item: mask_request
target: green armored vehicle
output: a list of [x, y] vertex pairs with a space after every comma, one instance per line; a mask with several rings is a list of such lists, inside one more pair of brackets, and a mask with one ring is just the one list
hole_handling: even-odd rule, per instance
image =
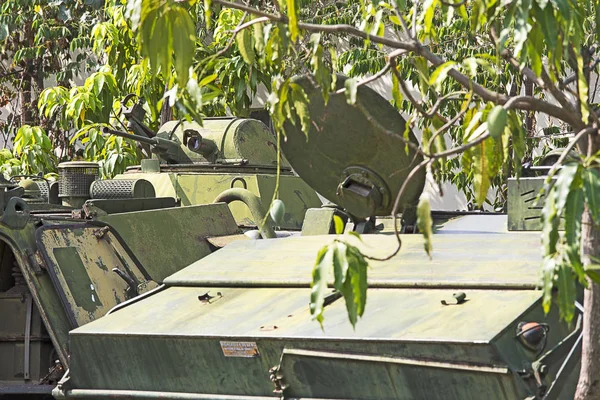
[[[381, 130], [403, 132], [405, 122], [390, 105], [370, 89], [360, 86], [358, 96], [372, 115], [349, 111], [344, 95], [331, 97], [326, 107], [310, 78], [298, 79], [308, 93], [314, 128], [307, 136], [288, 125], [283, 150], [295, 171], [313, 188], [340, 207], [313, 208], [307, 212], [300, 236], [241, 241], [231, 212], [223, 203], [170, 209], [171, 213], [189, 209], [188, 219], [203, 226], [202, 207], [213, 207], [204, 240], [208, 246], [221, 248], [154, 283], [150, 269], [164, 273], [165, 263], [154, 261], [140, 263], [136, 255], [145, 250], [159, 257], [158, 245], [168, 242], [173, 256], [192, 242], [174, 243], [172, 233], [140, 227], [156, 234], [127, 253], [114, 227], [91, 220], [74, 227], [71, 221], [56, 221], [44, 229], [45, 220], [17, 219], [9, 228], [3, 224], [13, 219], [12, 207], [0, 220], [1, 237], [14, 237], [18, 226], [25, 225], [27, 239], [38, 228], [37, 239], [10, 245], [49, 335], [61, 364], [51, 371], [54, 397], [72, 399], [187, 399], [252, 400], [275, 399], [572, 399], [578, 371], [581, 338], [579, 322], [570, 328], [561, 324], [555, 309], [544, 317], [537, 285], [540, 265], [539, 232], [508, 230], [506, 214], [464, 213], [434, 213], [436, 231], [432, 261], [424, 254], [421, 235], [402, 234], [403, 248], [395, 258], [370, 263], [367, 311], [354, 330], [348, 322], [344, 302], [334, 290], [326, 299], [324, 331], [310, 317], [309, 306], [311, 273], [318, 250], [333, 241], [334, 214], [349, 219], [346, 228], [364, 232], [362, 242], [350, 237], [367, 255], [387, 256], [396, 248], [396, 239], [380, 227], [381, 217], [390, 214], [394, 195], [419, 157], [404, 152], [404, 144]], [[425, 184], [423, 175], [401, 200], [404, 232], [414, 232], [413, 208]], [[144, 222], [165, 227], [173, 222], [161, 209]], [[511, 198], [518, 202], [529, 202], [529, 190]], [[105, 285], [96, 275], [108, 273], [115, 281]], [[510, 229], [535, 229], [519, 223], [516, 215]], [[28, 385], [30, 392], [45, 390], [52, 385]], [[126, 214], [107, 216], [114, 225]], [[211, 236], [210, 229], [231, 227]], [[30, 377], [30, 383], [48, 383]], [[102, 293], [102, 312], [97, 308]], [[509, 210], [522, 207], [509, 204]]]
[[[209, 120], [203, 126], [173, 122], [168, 137], [162, 139], [160, 131], [152, 146], [156, 157], [112, 180], [99, 180], [99, 168], [96, 163], [72, 162], [59, 165], [59, 180], [52, 183], [36, 176], [10, 182], [0, 178], [0, 351], [0, 396], [48, 393], [68, 365], [67, 343], [69, 330], [102, 316], [115, 305], [156, 288], [164, 278], [232, 241], [250, 239], [243, 233], [255, 227], [263, 237], [272, 237], [300, 229], [306, 209], [322, 204], [316, 193], [292, 172], [284, 159], [279, 194], [286, 203], [286, 211], [275, 232], [269, 220], [263, 221], [265, 214], [261, 199], [267, 207], [274, 193], [277, 170], [276, 154], [271, 133], [265, 125], [255, 120], [230, 118]], [[204, 151], [206, 144], [216, 143], [209, 154]], [[135, 140], [152, 138], [134, 135]]]
[[[144, 112], [141, 103], [123, 109], [123, 114], [129, 121], [129, 127], [136, 135], [107, 129], [106, 132], [136, 140], [150, 147], [154, 155], [153, 160], [143, 160], [141, 165], [128, 168], [126, 172], [114, 178], [123, 180], [144, 179], [151, 183], [158, 197], [170, 197], [175, 199], [183, 206], [212, 203], [217, 195], [231, 188], [242, 188], [248, 190], [260, 198], [265, 205], [269, 204], [275, 191], [278, 166], [276, 140], [273, 134], [265, 124], [258, 120], [232, 117], [205, 118], [202, 126], [194, 122], [180, 121], [166, 122], [156, 134], [142, 124]], [[280, 168], [279, 194], [286, 207], [286, 212], [279, 226], [285, 230], [299, 230], [302, 226], [304, 215], [308, 208], [320, 207], [321, 202], [315, 191], [293, 173], [286, 159], [282, 157]], [[256, 227], [256, 220], [245, 205], [233, 203], [230, 207], [238, 224], [251, 227]]]

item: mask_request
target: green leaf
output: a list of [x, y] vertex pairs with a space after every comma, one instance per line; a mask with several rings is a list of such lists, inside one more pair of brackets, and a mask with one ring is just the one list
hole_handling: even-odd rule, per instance
[[[356, 316], [362, 316], [365, 310], [367, 295], [367, 272], [368, 264], [366, 260], [359, 249], [349, 244], [347, 248], [348, 269], [348, 273], [342, 293], [346, 301], [348, 316], [354, 328], [358, 317]], [[351, 294], [348, 290], [347, 282], [350, 282]]]
[[594, 1], [595, 13], [595, 20], [596, 36], [596, 40], [600, 40], [600, 3], [596, 1], [595, 3]]
[[181, 7], [176, 6], [170, 9], [171, 26], [173, 30], [172, 46], [175, 57], [175, 70], [177, 74], [179, 85], [183, 87], [187, 83], [189, 76], [189, 70], [192, 65], [195, 49], [195, 26], [188, 12]]
[[345, 80], [345, 93], [347, 101], [348, 104], [353, 105], [356, 103], [358, 84], [357, 80], [353, 78], [350, 78]]
[[600, 285], [600, 265], [596, 264], [589, 264], [584, 267], [585, 272], [595, 283]]
[[[543, 38], [546, 42], [548, 49], [555, 49], [557, 44], [558, 34], [558, 24], [554, 14], [552, 5], [548, 5], [542, 9], [536, 5], [533, 9], [537, 20], [536, 26], [540, 28], [543, 32]], [[538, 50], [542, 50], [542, 47], [539, 47]]]
[[435, 10], [440, 0], [426, 0], [423, 5], [424, 14], [423, 15], [424, 31], [426, 35], [430, 35], [432, 31], [432, 26]]
[[308, 104], [309, 106], [309, 100], [304, 90], [300, 85], [296, 84], [290, 84], [290, 88], [292, 89], [292, 94], [291, 99], [293, 103], [295, 112], [300, 121], [302, 130], [305, 134], [308, 141], [308, 135], [310, 128], [312, 120], [311, 119]]
[[556, 285], [558, 289], [558, 300], [560, 316], [563, 319], [567, 322], [571, 322], [575, 314], [575, 308], [576, 292], [575, 281], [572, 275], [571, 269], [568, 264], [563, 262], [558, 268]]
[[568, 0], [551, 0], [551, 3], [558, 9], [559, 13], [563, 19], [567, 21], [570, 20], [570, 8], [571, 8], [568, 2]]
[[532, 0], [517, 0], [517, 12], [515, 13], [514, 40], [514, 52], [515, 56], [520, 57], [523, 46], [527, 40], [529, 30], [531, 27], [528, 23], [529, 18], [529, 14], [532, 4]]
[[440, 91], [441, 85], [447, 76], [449, 71], [457, 65], [457, 63], [453, 61], [447, 61], [436, 68], [434, 72], [432, 73], [429, 81], [429, 85], [433, 86]]
[[288, 18], [289, 29], [292, 42], [296, 42], [299, 33], [298, 24], [295, 0], [286, 0], [286, 10]]
[[393, 97], [395, 107], [399, 109], [402, 105], [403, 97], [402, 93], [400, 89], [400, 85], [398, 80], [396, 76], [396, 74], [392, 73], [392, 99]]
[[253, 35], [255, 48], [257, 53], [262, 54], [264, 50], [265, 43], [264, 42], [264, 38], [263, 23], [256, 23], [254, 24], [253, 25]]
[[550, 309], [552, 298], [552, 290], [554, 286], [554, 278], [556, 269], [556, 265], [554, 257], [546, 256], [543, 261], [542, 274], [543, 305], [544, 312], [547, 314]]
[[572, 189], [568, 195], [565, 207], [565, 237], [568, 245], [578, 250], [580, 246], [581, 228], [581, 221], [584, 208], [584, 196], [583, 191], [580, 187], [575, 189]]
[[580, 104], [580, 109], [582, 117], [582, 121], [587, 124], [589, 116], [588, 97], [588, 85], [584, 71], [584, 60], [579, 50], [575, 50], [576, 54], [577, 64], [577, 85]]
[[212, 4], [212, 0], [204, 0], [204, 8], [205, 20], [207, 29], [211, 29], [212, 12], [211, 8]]
[[[490, 151], [494, 146], [494, 138], [488, 138], [479, 145], [472, 148], [472, 163], [474, 175], [474, 187], [475, 199], [478, 205], [482, 206], [486, 199], [491, 182], [490, 170], [492, 165], [490, 157]], [[484, 123], [482, 127], [486, 126]]]
[[432, 243], [431, 239], [433, 234], [432, 230], [433, 222], [431, 216], [431, 210], [429, 197], [428, 193], [424, 192], [421, 196], [417, 208], [417, 225], [419, 230], [423, 236], [424, 242], [424, 248], [430, 259], [431, 259], [432, 247]]
[[557, 211], [555, 201], [555, 197], [553, 193], [549, 193], [546, 198], [541, 214], [542, 218], [542, 238], [544, 255], [551, 256], [556, 253], [556, 247], [559, 236], [558, 231], [559, 219], [557, 215]]
[[252, 36], [248, 29], [245, 29], [237, 33], [236, 38], [236, 42], [241, 55], [245, 62], [250, 65], [254, 64], [255, 59], [255, 55], [254, 46], [252, 42]]
[[600, 173], [595, 169], [588, 168], [583, 171], [583, 187], [586, 201], [594, 221], [598, 224], [600, 224]]
[[333, 252], [331, 252], [329, 246], [325, 246], [318, 253], [315, 265], [313, 269], [311, 287], [310, 308], [311, 316], [319, 322], [323, 329], [323, 306], [324, 300], [328, 287], [329, 272], [333, 262]]
[[338, 291], [343, 292], [343, 285], [346, 279], [348, 273], [349, 265], [347, 257], [347, 244], [337, 241], [333, 243], [333, 256], [334, 278], [334, 286]]
[[350, 231], [347, 233], [355, 237], [360, 241], [364, 243], [364, 240], [363, 242], [362, 238], [358, 232], [354, 231]]
[[343, 233], [344, 231], [344, 223], [342, 219], [342, 218], [337, 215], [334, 215], [333, 217], [335, 228], [335, 233], [338, 234], [338, 235]]
[[577, 164], [569, 164], [562, 167], [557, 175], [557, 178], [552, 190], [555, 200], [557, 216], [559, 217], [563, 215], [563, 211], [574, 180], [580, 174], [580, 166]]
[[9, 35], [9, 28], [7, 24], [0, 23], [0, 42], [4, 41]]

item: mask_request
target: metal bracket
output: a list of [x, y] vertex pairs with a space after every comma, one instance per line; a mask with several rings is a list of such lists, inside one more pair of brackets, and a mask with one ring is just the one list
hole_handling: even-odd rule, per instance
[[42, 275], [47, 268], [47, 266], [43, 258], [43, 257], [39, 251], [35, 251], [31, 249], [27, 249], [26, 254], [32, 269], [35, 275]]
[[[543, 400], [554, 400], [558, 397], [562, 388], [562, 383], [568, 376], [576, 362], [580, 359], [581, 355], [580, 349], [582, 342], [582, 315], [579, 315], [575, 328], [571, 333], [555, 346], [538, 359], [532, 363], [532, 367], [535, 379], [542, 392]], [[555, 377], [547, 391], [546, 386], [543, 381], [544, 370], [546, 370], [548, 365], [560, 361], [564, 356], [564, 359]]]
[[0, 223], [14, 229], [23, 229], [27, 224], [29, 220], [30, 214], [28, 205], [23, 199], [16, 197], [12, 197], [6, 205], [4, 212], [0, 218]]

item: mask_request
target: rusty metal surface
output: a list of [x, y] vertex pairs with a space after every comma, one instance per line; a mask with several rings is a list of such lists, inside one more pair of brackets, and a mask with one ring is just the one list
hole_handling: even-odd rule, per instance
[[[149, 276], [121, 243], [109, 227], [82, 225], [42, 228], [36, 232], [37, 239], [45, 258], [50, 276], [66, 310], [73, 327], [80, 326], [106, 314], [112, 307], [136, 295], [140, 284], [155, 287], [156, 283], [148, 283]], [[114, 272], [115, 267], [134, 280], [135, 288]]]
[[[433, 257], [430, 261], [423, 249], [422, 235], [402, 235], [403, 248], [397, 256], [385, 262], [372, 261], [369, 276], [370, 287], [455, 287], [531, 289], [537, 287], [541, 257], [539, 251], [539, 233], [516, 233], [512, 234], [465, 234], [458, 237], [450, 235], [436, 235], [433, 239]], [[334, 236], [306, 236], [269, 240], [236, 242], [165, 279], [165, 284], [191, 286], [205, 285], [248, 286], [310, 286], [311, 273], [318, 250], [332, 241]], [[396, 246], [396, 238], [388, 235], [363, 235], [364, 244], [352, 238], [345, 238], [360, 247], [367, 254], [380, 257], [390, 254]]]
[[50, 336], [53, 344], [63, 365], [68, 366], [67, 344], [68, 338], [68, 331], [71, 327], [59, 297], [55, 290], [48, 274], [35, 272], [40, 266], [33, 265], [31, 259], [27, 256], [27, 252], [36, 248], [35, 237], [36, 228], [32, 222], [23, 229], [15, 230], [0, 224], [0, 239], [8, 245], [13, 253], [33, 298], [37, 309]]

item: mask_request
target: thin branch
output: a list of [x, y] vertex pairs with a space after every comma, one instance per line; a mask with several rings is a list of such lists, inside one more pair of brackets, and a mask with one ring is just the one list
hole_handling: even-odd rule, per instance
[[542, 72], [541, 76], [546, 86], [545, 88], [550, 91], [553, 97], [564, 107], [570, 110], [574, 113], [579, 114], [579, 111], [575, 109], [572, 103], [568, 101], [567, 97], [553, 84], [551, 79], [546, 70], [542, 65]]
[[[416, 152], [425, 156], [429, 156], [419, 147], [419, 145], [407, 139], [402, 135], [397, 132], [390, 130], [386, 128], [362, 105], [358, 99], [357, 100], [354, 105], [364, 114], [368, 121], [374, 125], [376, 129], [396, 139], [401, 140], [404, 144], [408, 146]], [[409, 123], [406, 120], [405, 123]]]
[[[375, 43], [382, 44], [397, 49], [401, 49], [419, 54], [436, 67], [444, 63], [443, 59], [415, 40], [406, 42], [369, 34], [355, 27], [345, 24], [329, 25], [311, 24], [299, 22], [298, 28], [311, 32], [340, 33], [349, 34]], [[585, 125], [578, 116], [561, 107], [556, 106], [540, 99], [531, 98], [517, 103], [516, 107], [523, 110], [542, 112], [568, 123], [577, 129], [582, 129]], [[448, 74], [466, 89], [471, 90], [485, 101], [488, 101], [503, 105], [509, 98], [505, 95], [490, 90], [474, 82], [456, 69], [451, 69]], [[246, 5], [224, 0], [212, 0], [216, 3], [263, 17], [275, 22], [288, 23], [287, 17], [274, 15]], [[416, 10], [413, 15], [413, 35], [416, 28]], [[416, 7], [419, 2], [414, 2]]]
[[430, 149], [435, 139], [441, 134], [447, 130], [451, 127], [461, 118], [465, 115], [468, 110], [468, 105], [467, 107], [463, 107], [459, 113], [457, 113], [457, 115], [447, 122], [435, 132], [434, 133], [431, 138], [428, 144], [428, 149]]
[[426, 117], [430, 118], [437, 114], [438, 109], [440, 108], [443, 103], [447, 100], [453, 99], [455, 96], [460, 95], [464, 95], [468, 93], [469, 92], [463, 91], [456, 91], [458, 92], [453, 92], [446, 95], [438, 99], [436, 103], [434, 105], [430, 110], [426, 112]]
[[394, 59], [390, 59], [390, 63], [392, 67], [392, 71], [402, 88], [402, 90], [405, 96], [409, 101], [421, 114], [426, 115], [427, 111], [423, 108], [422, 104], [415, 99], [407, 86], [405, 81], [398, 71], [396, 67], [396, 63]]
[[385, 261], [390, 259], [397, 255], [401, 249], [402, 245], [402, 241], [401, 239], [397, 221], [399, 208], [400, 206], [400, 201], [405, 192], [415, 175], [420, 172], [420, 170], [427, 166], [428, 162], [429, 163], [433, 161], [429, 159], [423, 161], [411, 170], [407, 177], [403, 183], [395, 199], [395, 200], [392, 212], [394, 231], [398, 244], [396, 249], [388, 256], [383, 258], [371, 257], [366, 256], [367, 259], [378, 261]]
[[451, 3], [447, 1], [443, 0], [441, 0], [441, 3], [446, 6], [457, 8], [458, 8], [466, 4], [467, 0], [463, 0], [458, 3]]
[[[244, 29], [257, 23], [267, 22], [270, 21], [269, 18], [265, 17], [259, 17], [241, 25], [239, 25], [232, 31], [234, 36], [234, 38], [236, 34]], [[242, 20], [243, 22], [243, 17]]]
[[235, 28], [231, 37], [228, 41], [226, 46], [209, 58], [217, 58], [224, 54], [230, 49], [233, 44], [235, 40], [236, 35], [238, 31], [239, 27], [243, 25], [245, 20], [247, 16], [247, 12], [245, 12], [242, 16], [242, 17], [236, 28]]
[[397, 2], [393, 4], [395, 4], [394, 11], [401, 24], [401, 26], [406, 37], [410, 39], [411, 38], [410, 33], [410, 31], [399, 9], [398, 4]]
[[18, 70], [16, 70], [2, 74], [1, 76], [0, 74], [0, 79], [2, 79], [19, 73], [24, 72], [26, 71], [22, 69]]
[[412, 19], [412, 39], [416, 41], [417, 39], [417, 35], [416, 31], [417, 27], [416, 20], [417, 12], [417, 8], [419, 3], [418, 0], [414, 0], [414, 5]]
[[[366, 85], [375, 81], [379, 79], [385, 75], [390, 69], [391, 65], [389, 61], [384, 67], [384, 68], [379, 71], [375, 74], [357, 83], [357, 86], [361, 86]], [[345, 87], [336, 91], [335, 94], [341, 94], [345, 93], [346, 89]]]
[[[359, 37], [363, 39], [368, 40], [374, 43], [382, 44], [393, 48], [402, 49], [413, 51], [416, 49], [414, 44], [392, 39], [370, 34], [363, 31], [353, 26], [345, 24], [326, 25], [298, 22], [298, 28], [311, 32], [340, 33], [344, 33]], [[274, 22], [288, 23], [288, 18], [285, 16], [277, 16], [249, 6], [242, 4], [224, 0], [213, 0], [214, 3], [223, 5], [223, 6], [244, 11], [258, 16], [265, 17]]]
[[579, 131], [575, 136], [572, 141], [570, 141], [561, 154], [561, 155], [557, 161], [549, 171], [547, 176], [547, 180], [550, 180], [567, 157], [570, 152], [577, 144], [581, 138], [587, 134], [590, 134], [595, 132], [598, 133], [598, 127], [588, 127]]

